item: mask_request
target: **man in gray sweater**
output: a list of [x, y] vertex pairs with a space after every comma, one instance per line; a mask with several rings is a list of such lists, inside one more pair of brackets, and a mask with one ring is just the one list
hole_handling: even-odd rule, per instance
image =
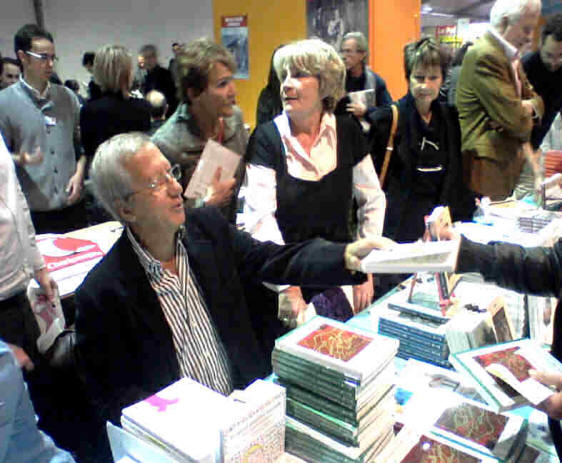
[[16, 165], [18, 177], [30, 208], [33, 222], [38, 233], [51, 232], [65, 232], [85, 225], [85, 213], [80, 200], [86, 163], [80, 144], [79, 127], [79, 102], [73, 92], [66, 88], [49, 82], [56, 59], [54, 44], [51, 34], [36, 25], [30, 24], [20, 28], [14, 38], [15, 51], [23, 67], [23, 75], [17, 83], [0, 92], [0, 130]]

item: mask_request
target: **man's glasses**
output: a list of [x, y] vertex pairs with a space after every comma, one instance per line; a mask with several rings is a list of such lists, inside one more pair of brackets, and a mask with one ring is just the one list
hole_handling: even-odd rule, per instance
[[146, 187], [128, 194], [125, 199], [143, 191], [149, 191], [152, 193], [156, 193], [162, 191], [168, 184], [174, 180], [179, 182], [182, 176], [182, 172], [181, 167], [177, 164], [176, 164], [163, 174], [156, 178], [151, 181]]
[[37, 59], [45, 62], [50, 61], [54, 63], [58, 62], [58, 58], [56, 55], [52, 55], [44, 53], [37, 53], [30, 51], [25, 51], [25, 55], [26, 54]]

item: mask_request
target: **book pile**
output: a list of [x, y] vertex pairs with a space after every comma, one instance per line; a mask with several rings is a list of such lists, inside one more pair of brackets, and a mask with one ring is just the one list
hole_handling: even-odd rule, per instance
[[257, 380], [243, 391], [234, 391], [228, 398], [188, 378], [183, 378], [154, 395], [122, 410], [121, 422], [123, 430], [166, 455], [169, 460], [180, 462], [211, 462], [238, 463], [254, 461], [268, 463], [276, 461], [284, 452], [285, 422], [285, 390], [272, 382]]
[[397, 353], [398, 357], [406, 359], [412, 358], [427, 362], [447, 368], [451, 368], [448, 358], [450, 352], [446, 337], [448, 321], [444, 320], [438, 321], [413, 312], [397, 310], [389, 307], [382, 307], [377, 309], [379, 317], [378, 332], [382, 335], [395, 338], [400, 341], [399, 348]]
[[405, 406], [401, 421], [404, 425], [404, 429], [414, 428], [428, 437], [439, 437], [441, 442], [447, 442], [451, 447], [463, 448], [475, 458], [479, 455], [479, 459], [458, 461], [491, 461], [505, 463], [516, 462], [524, 446], [527, 433], [527, 422], [521, 416], [497, 413], [482, 403], [474, 402], [451, 392], [440, 390], [427, 390], [426, 393], [414, 395]]
[[394, 391], [394, 359], [399, 344], [396, 340], [363, 331], [324, 317], [315, 317], [310, 321], [277, 340], [272, 356], [272, 363], [276, 382], [286, 387], [287, 401], [286, 447], [288, 452], [308, 461], [337, 462], [370, 462], [392, 438], [394, 421], [392, 413], [395, 406]]

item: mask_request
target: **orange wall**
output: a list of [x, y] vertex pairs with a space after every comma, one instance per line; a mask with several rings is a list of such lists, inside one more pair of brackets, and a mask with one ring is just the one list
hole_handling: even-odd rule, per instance
[[255, 123], [256, 106], [259, 93], [266, 84], [269, 71], [271, 55], [273, 51], [279, 44], [301, 39], [306, 37], [306, 0], [214, 0], [213, 8], [215, 40], [220, 43], [220, 35], [221, 16], [247, 14], [248, 18], [249, 50], [249, 80], [236, 80], [237, 92], [237, 101], [243, 112], [245, 121], [253, 127]]
[[398, 1], [380, 0], [369, 0], [370, 19], [369, 23], [370, 65], [374, 71], [383, 77], [392, 96], [396, 100], [403, 96], [407, 90], [407, 85], [403, 69], [403, 48], [406, 43], [419, 39], [421, 30], [420, 20], [421, 0], [402, 0]]

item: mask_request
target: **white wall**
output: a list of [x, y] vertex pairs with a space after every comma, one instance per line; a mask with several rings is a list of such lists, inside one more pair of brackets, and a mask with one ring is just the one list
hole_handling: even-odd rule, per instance
[[35, 18], [32, 0], [2, 0], [0, 3], [0, 51], [3, 56], [7, 56], [15, 58], [15, 54], [13, 48], [13, 38], [16, 32], [23, 24], [35, 22]]
[[[160, 51], [160, 63], [166, 67], [171, 56], [171, 43], [175, 41], [186, 42], [202, 36], [213, 37], [213, 21], [212, 0], [43, 0], [46, 29], [54, 35], [56, 52], [60, 59], [56, 69], [62, 80], [73, 78], [86, 83], [90, 77], [81, 65], [82, 54], [86, 51], [95, 51], [99, 46], [110, 43], [120, 44], [129, 48], [135, 56], [141, 46], [148, 43], [155, 43]], [[13, 56], [13, 35], [20, 26], [27, 22], [34, 22], [33, 0], [2, 0], [2, 12], [0, 16], [0, 49], [4, 54], [6, 49], [9, 56]]]

